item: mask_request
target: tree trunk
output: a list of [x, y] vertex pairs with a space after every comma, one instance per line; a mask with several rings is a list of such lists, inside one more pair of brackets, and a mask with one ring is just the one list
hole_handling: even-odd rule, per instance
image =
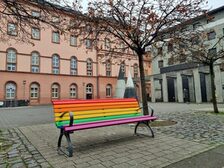
[[216, 94], [215, 78], [215, 76], [213, 67], [213, 63], [212, 62], [209, 66], [210, 71], [211, 83], [212, 97], [213, 108], [215, 113], [219, 113], [217, 105]]
[[141, 89], [142, 100], [143, 108], [143, 114], [145, 115], [149, 115], [148, 104], [147, 100], [146, 85], [145, 80], [144, 65], [143, 54], [138, 54], [139, 62], [140, 77]]

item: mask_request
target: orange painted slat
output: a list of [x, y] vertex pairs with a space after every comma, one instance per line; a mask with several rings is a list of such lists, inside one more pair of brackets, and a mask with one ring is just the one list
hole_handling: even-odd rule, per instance
[[92, 106], [100, 107], [104, 107], [106, 108], [108, 106], [118, 106], [120, 107], [122, 105], [134, 105], [138, 106], [138, 103], [136, 102], [118, 102], [114, 103], [110, 102], [112, 103], [96, 103], [98, 104], [94, 103], [86, 103], [85, 105], [81, 104], [75, 104], [59, 105], [54, 105], [55, 110], [56, 109], [65, 108], [70, 108], [85, 107], [94, 107]]
[[114, 106], [115, 105], [102, 107], [97, 106], [85, 107], [73, 107], [69, 108], [55, 109], [54, 110], [55, 113], [63, 112], [76, 111], [86, 111], [91, 110], [106, 109], [114, 109], [121, 108], [119, 109], [127, 108], [131, 108], [140, 107], [135, 105], [137, 104], [131, 104], [133, 105], [128, 105]]

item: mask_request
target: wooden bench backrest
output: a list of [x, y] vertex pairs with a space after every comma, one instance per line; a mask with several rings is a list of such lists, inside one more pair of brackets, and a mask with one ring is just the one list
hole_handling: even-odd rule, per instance
[[133, 98], [127, 98], [123, 99], [106, 99], [84, 100], [71, 100], [53, 101], [54, 115], [55, 113], [55, 120], [56, 126], [60, 128], [69, 125], [70, 115], [69, 117], [69, 112], [72, 112], [74, 117], [74, 124], [89, 122], [93, 122], [105, 120], [109, 120], [121, 118], [125, 118], [134, 117], [140, 115], [141, 111], [137, 100]]

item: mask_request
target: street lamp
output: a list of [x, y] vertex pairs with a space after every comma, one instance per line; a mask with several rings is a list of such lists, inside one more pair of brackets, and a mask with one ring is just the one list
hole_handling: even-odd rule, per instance
[[25, 101], [25, 90], [26, 80], [23, 80], [23, 98]]

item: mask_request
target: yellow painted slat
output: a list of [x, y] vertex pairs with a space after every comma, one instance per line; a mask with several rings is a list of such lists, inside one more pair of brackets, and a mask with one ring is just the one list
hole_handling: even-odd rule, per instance
[[[74, 116], [82, 115], [95, 114], [102, 113], [115, 112], [119, 112], [121, 111], [120, 107], [119, 109], [106, 109], [108, 110], [102, 109], [96, 110], [80, 111], [72, 111]], [[138, 108], [125, 108], [127, 109], [122, 109], [122, 112], [129, 111], [136, 111], [140, 109]], [[55, 113], [55, 117], [60, 117], [62, 114], [63, 113]], [[64, 116], [69, 117], [69, 113], [65, 113], [67, 114], [64, 114]]]
[[[140, 113], [137, 111], [128, 111], [126, 112], [114, 112], [106, 113], [92, 114], [86, 115], [76, 116], [75, 115], [74, 120], [78, 119], [91, 118], [100, 117], [107, 116], [120, 115], [127, 114], [131, 114]], [[63, 121], [68, 120], [71, 118], [69, 117], [65, 117], [63, 116], [62, 118], [58, 117], [55, 117], [55, 121]]]

